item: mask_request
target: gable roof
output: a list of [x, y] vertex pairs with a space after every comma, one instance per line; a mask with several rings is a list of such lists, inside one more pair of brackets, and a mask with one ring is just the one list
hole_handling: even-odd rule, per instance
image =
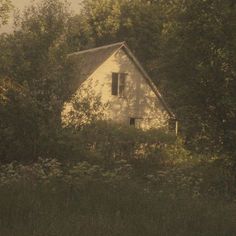
[[163, 106], [172, 119], [176, 119], [175, 115], [174, 114], [169, 107], [155, 85], [152, 80], [131, 51], [125, 42], [119, 42], [117, 43], [108, 45], [94, 48], [73, 53], [69, 54], [68, 57], [69, 61], [70, 61], [76, 66], [78, 70], [77, 70], [80, 76], [78, 77], [80, 78], [78, 86], [84, 82], [87, 78], [93, 74], [93, 72], [109, 58], [121, 49], [123, 49], [139, 70], [146, 80], [147, 82], [161, 102]]
[[80, 84], [84, 82], [88, 77], [92, 75], [92, 73], [112, 55], [122, 47], [123, 43], [124, 42], [119, 42], [121, 43], [117, 43], [105, 46], [95, 48], [81, 51], [73, 53], [68, 55], [69, 60], [76, 66], [78, 70], [77, 70], [79, 74]]

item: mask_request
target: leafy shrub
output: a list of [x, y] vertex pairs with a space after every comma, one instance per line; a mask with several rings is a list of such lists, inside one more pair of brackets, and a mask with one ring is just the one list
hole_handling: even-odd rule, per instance
[[110, 161], [125, 159], [125, 160], [140, 159], [158, 159], [160, 162], [164, 157], [164, 152], [161, 152], [169, 145], [174, 145], [175, 141], [175, 137], [171, 134], [167, 134], [165, 131], [159, 130], [144, 131], [130, 127], [102, 121], [84, 125], [80, 130], [76, 130], [68, 128], [63, 129], [55, 142], [55, 147], [51, 154], [65, 159], [76, 160], [84, 160], [88, 159], [99, 160], [99, 161], [104, 160], [108, 165]]

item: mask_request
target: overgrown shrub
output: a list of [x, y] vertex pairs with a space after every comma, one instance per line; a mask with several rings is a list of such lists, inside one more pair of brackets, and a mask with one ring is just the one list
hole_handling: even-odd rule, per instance
[[[235, 198], [236, 194], [235, 180], [235, 176], [231, 171], [226, 171], [225, 166], [218, 164], [218, 160], [211, 163], [200, 163], [186, 166], [186, 165], [169, 167], [162, 166], [150, 168], [146, 168], [145, 171], [140, 172], [140, 168], [136, 162], [130, 162], [126, 160], [120, 160], [114, 161], [108, 165], [104, 162], [100, 162], [95, 163], [87, 161], [67, 162], [62, 162], [56, 159], [44, 159], [40, 158], [37, 162], [25, 165], [15, 162], [0, 166], [0, 188], [7, 186], [23, 185], [39, 187], [40, 186], [50, 186], [55, 189], [59, 185], [66, 185], [75, 188], [85, 188], [89, 185], [99, 186], [102, 185], [113, 187], [129, 185], [129, 183], [135, 184], [137, 181], [142, 187], [142, 191], [155, 191], [166, 196], [173, 197], [184, 194], [194, 198], [212, 197], [217, 198]], [[148, 166], [145, 164], [144, 168]]]
[[84, 160], [89, 160], [95, 162], [99, 162], [103, 161], [108, 165], [116, 160], [148, 160], [156, 161], [156, 163], [164, 164], [168, 160], [169, 153], [165, 151], [167, 148], [172, 149], [176, 149], [176, 138], [173, 134], [169, 134], [162, 130], [156, 130], [144, 131], [130, 127], [102, 121], [98, 121], [84, 126], [78, 130], [71, 128], [64, 128], [57, 135], [50, 148], [50, 156], [54, 156], [62, 160], [69, 160], [73, 161]]

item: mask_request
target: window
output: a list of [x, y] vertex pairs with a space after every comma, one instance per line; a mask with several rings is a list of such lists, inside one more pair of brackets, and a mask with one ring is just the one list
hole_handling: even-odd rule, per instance
[[130, 119], [129, 117], [129, 122], [130, 126], [132, 126], [136, 128], [141, 128], [142, 126], [142, 124], [143, 118], [137, 117], [133, 118], [135, 117], [131, 117]]
[[112, 95], [117, 96], [124, 97], [125, 83], [126, 78], [127, 74], [125, 73], [112, 73]]
[[119, 76], [118, 78], [118, 73], [112, 73], [112, 95], [113, 95], [117, 96], [118, 94], [118, 80]]
[[130, 126], [135, 126], [135, 118], [130, 118]]

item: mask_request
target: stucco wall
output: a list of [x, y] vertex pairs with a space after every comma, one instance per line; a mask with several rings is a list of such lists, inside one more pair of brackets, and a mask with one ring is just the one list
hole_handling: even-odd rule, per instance
[[[79, 96], [86, 97], [90, 93], [90, 97], [99, 97], [102, 104], [107, 104], [104, 114], [105, 119], [129, 125], [130, 118], [142, 118], [137, 120], [138, 125], [143, 129], [156, 128], [162, 127], [167, 125], [168, 115], [155, 94], [133, 62], [123, 50], [119, 50], [116, 54], [112, 56], [107, 60], [81, 85], [76, 94]], [[127, 73], [125, 88], [124, 97], [115, 96], [111, 95], [112, 76], [112, 72], [122, 72]], [[71, 108], [70, 103], [66, 103], [64, 111], [65, 115]]]

